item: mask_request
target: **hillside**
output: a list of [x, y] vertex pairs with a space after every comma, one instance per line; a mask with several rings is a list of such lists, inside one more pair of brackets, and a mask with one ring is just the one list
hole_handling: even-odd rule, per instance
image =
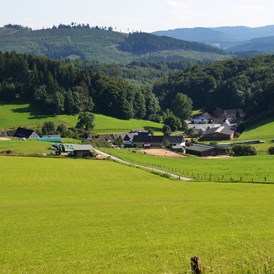
[[172, 30], [161, 31], [153, 32], [154, 34], [164, 36], [172, 37], [172, 38], [184, 40], [189, 41], [194, 41], [207, 44], [210, 45], [214, 45], [219, 46], [223, 48], [227, 47], [228, 45], [232, 45], [237, 42], [237, 40], [231, 36], [224, 33], [220, 31], [209, 28], [206, 28], [198, 27], [196, 28], [180, 28]]
[[[206, 45], [178, 40], [172, 39], [168, 37], [159, 37], [151, 34], [141, 33], [126, 34], [114, 31], [111, 29], [105, 29], [85, 27], [73, 27], [61, 25], [57, 28], [37, 30], [33, 30], [26, 28], [11, 27], [7, 28], [0, 28], [0, 51], [4, 52], [9, 51], [15, 51], [19, 53], [27, 53], [35, 55], [40, 55], [56, 59], [70, 58], [73, 59], [80, 59], [88, 61], [96, 61], [102, 63], [114, 63], [127, 64], [140, 58], [145, 59], [154, 55], [154, 53], [158, 53], [165, 50], [165, 56], [175, 56], [184, 57], [184, 51], [192, 51], [192, 56], [196, 57], [194, 52], [201, 53], [207, 52], [211, 53], [213, 60], [224, 58], [224, 52]], [[183, 51], [181, 54], [177, 51]]]
[[265, 37], [274, 36], [274, 25], [259, 27], [253, 28], [242, 26], [230, 26], [210, 28], [180, 28], [171, 30], [167, 30], [154, 32], [154, 34], [159, 35], [163, 35], [171, 37], [188, 41], [194, 41], [204, 43], [211, 45], [216, 45], [222, 48], [226, 49], [240, 44], [256, 38], [261, 38]]
[[230, 48], [228, 48], [228, 51], [235, 52], [246, 52], [250, 51], [267, 52], [271, 53], [274, 52], [274, 36], [270, 36], [272, 37], [266, 37], [253, 39]]
[[[0, 130], [6, 130], [12, 128], [23, 127], [34, 128], [40, 128], [44, 122], [48, 121], [52, 121], [57, 125], [64, 123], [69, 127], [75, 127], [76, 123], [77, 123], [78, 115], [61, 115], [51, 116], [35, 114], [29, 104], [0, 104]], [[95, 114], [95, 127], [93, 131], [100, 134], [105, 133], [114, 133], [127, 132], [133, 129], [146, 128], [152, 128], [159, 131], [161, 130], [162, 126], [161, 124], [150, 121], [132, 119], [130, 120], [123, 120], [99, 114]]]
[[52, 58], [59, 59], [70, 57], [73, 58], [80, 58], [86, 60], [93, 60], [106, 63], [110, 62], [127, 63], [132, 61], [133, 57], [128, 54], [118, 50], [115, 45], [121, 43], [125, 38], [125, 34], [117, 32], [92, 28], [93, 29], [79, 28], [63, 28], [61, 29], [55, 28], [53, 29], [32, 30], [24, 29], [0, 29], [0, 50], [4, 52], [13, 50], [19, 53], [27, 53], [35, 55], [40, 55]]

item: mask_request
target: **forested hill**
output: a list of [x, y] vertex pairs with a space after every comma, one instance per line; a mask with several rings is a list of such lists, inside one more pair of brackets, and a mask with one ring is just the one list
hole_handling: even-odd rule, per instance
[[0, 53], [0, 101], [7, 103], [25, 102], [30, 103], [34, 109], [39, 109], [39, 114], [48, 114], [52, 115], [64, 113], [65, 114], [75, 114], [83, 111], [87, 111], [99, 113], [123, 119], [137, 118], [138, 119], [153, 119], [159, 110], [159, 104], [157, 99], [151, 90], [133, 85], [122, 79], [105, 76], [85, 70], [74, 68], [73, 66], [60, 61], [56, 61], [43, 57], [37, 57], [29, 55], [18, 54], [14, 52], [10, 53]]
[[274, 55], [241, 59], [235, 59], [227, 61], [216, 62], [206, 66], [194, 66], [184, 71], [171, 76], [166, 80], [154, 86], [154, 92], [159, 98], [162, 109], [171, 108], [171, 103], [174, 99], [177, 93], [184, 93], [192, 99], [195, 108], [203, 108], [207, 111], [212, 113], [217, 108], [229, 109], [234, 108], [243, 108], [249, 116], [257, 115], [263, 113], [274, 115]]
[[245, 42], [233, 47], [229, 48], [228, 51], [235, 52], [250, 52], [254, 51], [261, 52], [268, 52], [269, 54], [274, 52], [274, 36], [269, 36], [271, 37], [266, 37], [253, 39]]
[[211, 60], [223, 60], [225, 57], [224, 52], [210, 46], [198, 43], [187, 42], [166, 37], [160, 37], [144, 33], [134, 33], [129, 35], [115, 31], [110, 27], [108, 28], [90, 27], [89, 25], [62, 25], [48, 29], [34, 30], [16, 25], [7, 25], [3, 28], [0, 28], [0, 51], [5, 52], [15, 51], [19, 53], [26, 53], [34, 55], [38, 55], [56, 59], [73, 58], [89, 61], [96, 61], [102, 63], [114, 63], [127, 64], [140, 59], [151, 58], [153, 57], [158, 58], [162, 57], [167, 58], [176, 57], [177, 61], [181, 58], [189, 58], [203, 60], [201, 53], [207, 53], [206, 59]]
[[175, 50], [181, 49], [182, 50], [189, 50], [203, 52], [212, 52], [222, 54], [226, 54], [223, 50], [200, 43], [196, 42], [190, 42], [176, 39], [165, 36], [158, 36], [147, 33], [134, 33], [128, 35], [126, 39], [119, 45], [119, 49], [130, 52], [134, 54], [141, 54], [158, 51]]
[[251, 28], [242, 26], [230, 26], [210, 28], [201, 27], [191, 28], [182, 28], [170, 30], [160, 31], [153, 32], [158, 35], [163, 35], [174, 38], [189, 41], [195, 41], [212, 45], [217, 45], [224, 49], [227, 49], [247, 42], [253, 39], [274, 36], [274, 25], [270, 25], [268, 26]]

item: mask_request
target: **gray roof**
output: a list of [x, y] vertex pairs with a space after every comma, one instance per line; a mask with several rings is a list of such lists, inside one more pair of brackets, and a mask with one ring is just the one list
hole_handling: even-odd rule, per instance
[[164, 139], [168, 141], [173, 144], [173, 143], [176, 144], [180, 144], [184, 142], [184, 137], [182, 136], [165, 136]]
[[133, 136], [133, 143], [148, 143], [153, 144], [158, 143], [162, 143], [165, 141], [167, 141], [171, 143], [172, 144], [180, 144], [184, 142], [184, 138], [181, 136], [151, 136], [140, 134]]
[[162, 143], [164, 139], [164, 136], [150, 136], [143, 134], [139, 134], [134, 136], [132, 141], [135, 143], [137, 142], [138, 143]]
[[230, 136], [235, 132], [235, 128], [234, 128], [227, 126], [220, 126], [222, 127], [214, 128], [213, 128], [209, 130], [204, 133], [204, 136], [211, 134], [215, 134], [217, 133]]
[[22, 138], [26, 138], [27, 140], [34, 132], [35, 134], [35, 131], [31, 129], [29, 129], [18, 127], [14, 135], [14, 137]]
[[188, 128], [194, 128], [196, 130], [203, 130], [201, 131], [205, 132], [210, 129], [213, 128], [217, 128], [221, 126], [221, 124], [188, 124]]
[[205, 112], [205, 113], [194, 116], [194, 119], [204, 118], [208, 119], [212, 119], [212, 116], [207, 112]]
[[84, 145], [72, 144], [73, 150], [76, 151], [89, 151], [93, 150], [93, 146], [91, 145]]
[[61, 138], [61, 135], [44, 135], [40, 138]]
[[198, 144], [194, 144], [190, 146], [188, 146], [186, 147], [186, 151], [191, 151], [189, 150], [193, 151], [202, 152], [214, 149], [214, 147], [213, 146], [203, 145]]

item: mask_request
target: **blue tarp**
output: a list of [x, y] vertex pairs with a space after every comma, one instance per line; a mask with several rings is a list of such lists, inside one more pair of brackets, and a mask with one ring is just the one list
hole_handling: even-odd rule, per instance
[[48, 137], [46, 138], [39, 138], [38, 141], [45, 142], [60, 143], [62, 142], [61, 137]]

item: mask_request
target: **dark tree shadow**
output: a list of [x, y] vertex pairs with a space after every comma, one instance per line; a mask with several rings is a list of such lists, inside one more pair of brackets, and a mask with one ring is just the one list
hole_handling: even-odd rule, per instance
[[[30, 115], [30, 117], [28, 119], [32, 120], [37, 119], [41, 119], [50, 117], [54, 117], [56, 115], [49, 114], [45, 114], [40, 111], [38, 107], [34, 107], [30, 105], [26, 107], [25, 106], [20, 108], [21, 107], [14, 109], [10, 109], [15, 113], [29, 113]], [[2, 104], [0, 104], [0, 105], [4, 105]]]

